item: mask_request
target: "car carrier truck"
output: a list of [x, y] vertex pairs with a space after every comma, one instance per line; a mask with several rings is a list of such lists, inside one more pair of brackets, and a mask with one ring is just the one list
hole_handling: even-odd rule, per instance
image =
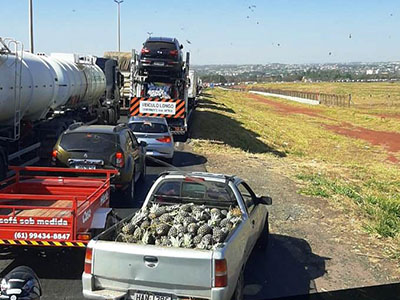
[[164, 117], [167, 121], [173, 135], [186, 135], [188, 130], [188, 122], [193, 111], [194, 106], [189, 100], [188, 94], [189, 80], [188, 81], [190, 55], [186, 52], [186, 58], [180, 78], [154, 75], [149, 72], [147, 75], [140, 75], [138, 59], [138, 55], [135, 50], [132, 51], [131, 76], [131, 97], [129, 111], [129, 116], [141, 116]]

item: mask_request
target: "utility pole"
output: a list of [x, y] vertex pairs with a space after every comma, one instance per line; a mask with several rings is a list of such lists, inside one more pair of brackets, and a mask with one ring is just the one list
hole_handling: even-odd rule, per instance
[[33, 5], [32, 1], [34, 0], [28, 0], [29, 2], [29, 38], [30, 52], [33, 53], [34, 53], [34, 48], [33, 31]]
[[114, 2], [118, 4], [118, 52], [120, 52], [121, 51], [120, 46], [120, 4], [124, 2], [123, 0], [114, 0]]

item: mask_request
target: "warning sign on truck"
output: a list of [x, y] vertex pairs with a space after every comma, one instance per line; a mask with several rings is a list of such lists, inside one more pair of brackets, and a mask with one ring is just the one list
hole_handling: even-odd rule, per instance
[[143, 114], [149, 113], [152, 114], [157, 114], [174, 115], [176, 112], [176, 103], [174, 102], [163, 102], [145, 101], [141, 101], [140, 103], [140, 107], [139, 112]]

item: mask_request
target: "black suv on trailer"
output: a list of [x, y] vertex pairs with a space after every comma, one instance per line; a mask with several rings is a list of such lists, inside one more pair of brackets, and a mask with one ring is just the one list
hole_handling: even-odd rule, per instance
[[126, 124], [121, 124], [116, 126], [98, 125], [87, 126], [80, 123], [75, 123], [70, 126], [59, 138], [53, 149], [52, 156], [53, 165], [82, 169], [115, 168], [120, 172], [111, 180], [117, 189], [123, 190], [132, 201], [134, 199], [135, 183], [140, 177], [144, 178], [146, 170], [145, 159], [145, 150], [146, 142], [139, 143], [133, 133]]
[[156, 37], [149, 37], [143, 45], [143, 47], [139, 55], [139, 71], [142, 75], [169, 76], [173, 76], [179, 79], [182, 75], [183, 65], [183, 54], [181, 50], [183, 47], [176, 38]]

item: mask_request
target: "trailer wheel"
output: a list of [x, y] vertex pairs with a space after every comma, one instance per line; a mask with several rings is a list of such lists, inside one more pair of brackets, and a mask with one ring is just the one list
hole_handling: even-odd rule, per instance
[[244, 281], [244, 268], [243, 268], [240, 273], [239, 276], [234, 293], [232, 296], [231, 300], [243, 300]]

